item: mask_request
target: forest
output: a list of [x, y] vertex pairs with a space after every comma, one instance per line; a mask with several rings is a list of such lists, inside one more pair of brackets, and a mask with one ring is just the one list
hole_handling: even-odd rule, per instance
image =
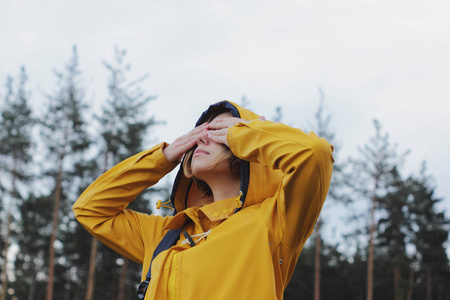
[[[104, 172], [122, 160], [143, 150], [144, 142], [157, 126], [163, 126], [164, 121], [151, 114], [152, 92], [145, 89], [146, 76], [135, 76], [123, 49], [115, 48], [113, 59], [103, 62], [107, 75], [107, 98], [95, 100], [101, 102], [101, 108], [94, 111], [86, 96], [88, 92], [81, 79], [85, 76], [80, 65], [76, 46], [64, 65], [54, 72], [54, 80], [42, 94], [30, 89], [25, 65], [15, 76], [8, 76], [0, 89], [0, 257], [1, 273], [0, 300], [49, 300], [136, 299], [136, 288], [141, 280], [142, 267], [112, 251], [92, 237], [75, 219], [71, 206], [85, 188]], [[335, 299], [450, 300], [450, 268], [446, 251], [450, 221], [438, 204], [445, 199], [436, 198], [432, 174], [428, 174], [425, 162], [418, 163], [416, 174], [403, 174], [402, 167], [409, 153], [400, 153], [379, 121], [373, 120], [373, 134], [369, 133], [365, 144], [358, 148], [358, 154], [351, 157], [340, 157], [338, 134], [333, 131], [331, 114], [327, 113], [324, 97], [321, 91], [316, 113], [311, 116], [311, 129], [335, 146], [335, 161], [333, 177], [326, 205], [345, 208], [349, 213], [339, 226], [349, 228], [339, 242], [329, 241], [322, 231], [328, 220], [322, 216], [317, 223], [313, 234], [300, 255], [294, 274], [284, 293], [285, 299], [320, 300]], [[145, 190], [129, 207], [148, 214], [155, 213], [154, 199], [168, 200], [171, 186], [163, 183]], [[283, 106], [274, 108], [273, 121], [283, 122]], [[37, 107], [31, 105], [39, 96], [44, 99]], [[243, 97], [240, 104], [246, 106], [249, 100]], [[168, 214], [171, 210], [164, 209], [160, 214]]]

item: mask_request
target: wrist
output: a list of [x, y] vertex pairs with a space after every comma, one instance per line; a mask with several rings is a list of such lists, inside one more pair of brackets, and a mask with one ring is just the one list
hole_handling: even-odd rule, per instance
[[179, 159], [171, 150], [170, 144], [166, 144], [165, 147], [163, 147], [162, 151], [167, 160], [173, 163], [173, 164], [177, 164], [179, 163]]

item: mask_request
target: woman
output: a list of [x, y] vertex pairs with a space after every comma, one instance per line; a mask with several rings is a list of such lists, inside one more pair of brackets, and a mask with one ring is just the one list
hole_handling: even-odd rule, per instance
[[[202, 115], [193, 130], [169, 144], [163, 143], [123, 161], [97, 179], [80, 197], [74, 205], [74, 211], [77, 218], [90, 233], [119, 253], [143, 265], [143, 281], [138, 292], [141, 299], [263, 299], [283, 299], [283, 291], [289, 282], [301, 249], [312, 232], [328, 191], [332, 170], [332, 146], [312, 132], [308, 134], [280, 123], [270, 122], [231, 102], [223, 101], [210, 106]], [[172, 190], [171, 201], [175, 208], [174, 216], [166, 217], [144, 214], [125, 209], [143, 189], [155, 184], [172, 169], [183, 160]]]

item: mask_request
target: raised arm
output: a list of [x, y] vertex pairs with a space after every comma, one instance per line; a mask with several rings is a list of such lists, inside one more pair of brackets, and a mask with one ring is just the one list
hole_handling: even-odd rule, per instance
[[166, 144], [162, 143], [154, 147], [129, 158], [123, 161], [102, 175], [85, 190], [73, 206], [73, 210], [78, 221], [93, 235], [109, 247], [123, 255], [141, 264], [144, 256], [144, 240], [143, 231], [145, 227], [145, 240], [157, 239], [162, 236], [162, 229], [167, 219], [160, 216], [142, 214], [126, 209], [129, 203], [135, 199], [145, 188], [155, 184], [177, 165], [167, 159], [162, 151]]
[[208, 124], [204, 124], [179, 137], [171, 144], [162, 143], [152, 148], [127, 159], [115, 166], [100, 177], [86, 189], [73, 206], [73, 210], [79, 222], [93, 235], [115, 251], [139, 263], [143, 260], [146, 242], [155, 244], [163, 235], [162, 229], [168, 221], [168, 218], [135, 212], [126, 208], [144, 189], [155, 184], [178, 164], [186, 151], [196, 144], [197, 135], [205, 130]]
[[[332, 147], [325, 139], [317, 137], [313, 132], [307, 134], [302, 131], [280, 123], [260, 120], [254, 120], [250, 122], [241, 122], [237, 120], [227, 131], [227, 143], [234, 154], [240, 158], [251, 162], [263, 164], [275, 170], [281, 170], [284, 174], [276, 195], [276, 202], [275, 207], [268, 208], [264, 211], [266, 219], [284, 245], [292, 249], [300, 249], [311, 234], [320, 212], [327, 194], [331, 178], [333, 160], [332, 155]], [[220, 136], [220, 125], [212, 124], [213, 127], [218, 129], [216, 134], [213, 130], [210, 136]]]

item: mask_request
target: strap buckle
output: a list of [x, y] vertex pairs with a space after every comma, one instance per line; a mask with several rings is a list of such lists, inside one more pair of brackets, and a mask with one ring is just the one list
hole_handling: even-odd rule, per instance
[[142, 281], [139, 286], [137, 290], [137, 295], [140, 300], [144, 299], [145, 295], [149, 285], [150, 281], [149, 277], [148, 279], [147, 277], [146, 280]]

